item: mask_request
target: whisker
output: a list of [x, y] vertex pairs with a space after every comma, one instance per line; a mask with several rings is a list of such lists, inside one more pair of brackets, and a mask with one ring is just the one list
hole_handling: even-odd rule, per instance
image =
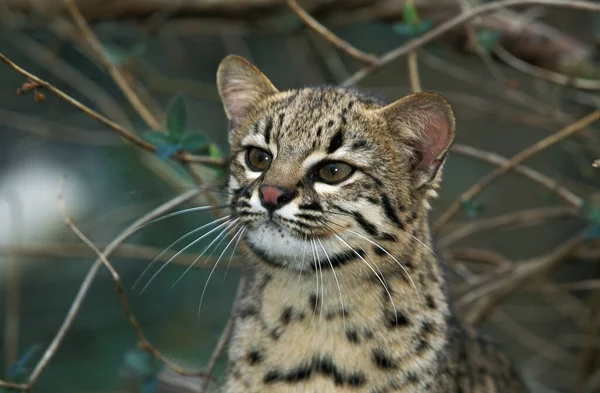
[[150, 225], [172, 217], [188, 213], [213, 210], [220, 209], [224, 209], [229, 208], [235, 206], [235, 204], [227, 204], [212, 206], [213, 205], [202, 206], [185, 209], [170, 213], [164, 215], [156, 218], [145, 223], [144, 224], [132, 229], [132, 231], [138, 231], [149, 226]]
[[[297, 281], [296, 286], [298, 286], [304, 269], [305, 260], [306, 254], [306, 248], [304, 248], [304, 250], [300, 270]], [[304, 236], [304, 240], [306, 243], [308, 237], [305, 233]]]
[[323, 245], [321, 240], [318, 238], [317, 239], [328, 261], [335, 279], [340, 297], [341, 308], [342, 312], [343, 322], [344, 331], [346, 330], [345, 325], [346, 327], [345, 320], [345, 309], [343, 301], [343, 298], [341, 290], [337, 276], [335, 272], [335, 270], [329, 256], [328, 255]]
[[311, 239], [311, 241], [315, 250], [317, 258], [317, 266], [314, 266], [318, 269], [321, 281], [321, 304], [319, 318], [319, 323], [321, 322], [324, 304], [324, 283], [322, 270], [322, 266], [321, 266], [319, 254], [314, 239]]
[[242, 229], [243, 229], [241, 233], [239, 235], [233, 248], [230, 256], [228, 262], [226, 270], [224, 274], [223, 281], [224, 282], [228, 272], [232, 260], [239, 243], [242, 238], [244, 233], [247, 228], [247, 225], [244, 225]]
[[346, 229], [350, 232], [360, 237], [379, 248], [381, 250], [391, 258], [400, 266], [404, 273], [410, 281], [416, 293], [418, 298], [420, 299], [420, 294], [412, 278], [406, 268], [391, 254], [384, 248], [375, 242], [360, 234], [352, 230], [348, 229]]
[[135, 282], [132, 288], [136, 288], [138, 284], [145, 275], [158, 260], [173, 247], [181, 241], [186, 238], [196, 233], [213, 224], [227, 219], [232, 216], [229, 215], [222, 218], [219, 218], [208, 223], [187, 233], [180, 237], [164, 249], [158, 256], [154, 258], [151, 262], [143, 271]]
[[222, 223], [208, 232], [198, 238], [179, 251], [174, 255], [157, 270], [142, 289], [139, 294], [141, 294], [145, 291], [154, 279], [169, 265], [173, 260], [184, 252], [188, 249], [196, 244], [209, 235], [223, 226], [228, 224], [234, 219], [230, 219]]
[[318, 304], [319, 283], [319, 277], [318, 272], [316, 268], [317, 261], [315, 253], [315, 247], [313, 243], [314, 242], [310, 242], [313, 256], [313, 260], [315, 264], [316, 289], [316, 296], [313, 313], [310, 324], [309, 325], [308, 329], [309, 331], [311, 327], [315, 317]]
[[194, 260], [178, 278], [171, 286], [170, 289], [171, 289], [191, 270], [199, 259], [200, 259], [213, 244], [220, 239], [221, 239], [217, 244], [214, 249], [218, 248], [218, 247], [228, 234], [234, 230], [236, 224], [239, 220], [239, 217], [228, 223], [226, 227], [213, 239]]
[[388, 287], [387, 285], [368, 262], [342, 237], [333, 231], [330, 227], [325, 224], [325, 225], [333, 234], [336, 238], [352, 250], [373, 272], [384, 288], [392, 304], [396, 320], [396, 323], [398, 323], [398, 315], [396, 307]]
[[245, 226], [241, 226], [229, 242], [225, 247], [217, 259], [215, 263], [210, 272], [205, 284], [201, 295], [200, 302], [198, 308], [197, 322], [199, 325], [200, 319], [201, 308], [203, 301], [204, 295], [210, 280], [213, 274], [216, 269], [219, 262], [225, 253], [236, 237], [241, 231], [245, 229]]

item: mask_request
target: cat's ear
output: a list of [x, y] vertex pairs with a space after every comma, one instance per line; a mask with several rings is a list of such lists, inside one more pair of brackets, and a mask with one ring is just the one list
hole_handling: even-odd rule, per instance
[[227, 116], [234, 126], [240, 123], [250, 110], [260, 101], [268, 96], [278, 91], [265, 75], [253, 65], [242, 57], [234, 55], [230, 55], [223, 59], [218, 68], [217, 75], [217, 84], [219, 93]]
[[414, 186], [418, 188], [426, 184], [437, 182], [437, 176], [455, 136], [455, 119], [452, 108], [448, 101], [440, 95], [435, 93], [413, 93], [386, 106], [380, 110], [393, 132], [397, 135], [409, 146], [411, 153], [411, 169], [414, 180]]

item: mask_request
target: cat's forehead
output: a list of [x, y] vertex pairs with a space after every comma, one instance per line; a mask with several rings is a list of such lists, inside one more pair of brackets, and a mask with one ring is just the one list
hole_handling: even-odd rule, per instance
[[326, 88], [307, 88], [282, 94], [256, 114], [247, 134], [242, 140], [242, 144], [255, 144], [265, 148], [272, 147], [287, 155], [303, 156], [316, 150], [323, 150], [329, 153], [345, 144], [364, 145], [367, 141], [369, 127], [365, 127], [365, 122], [371, 121], [365, 114], [368, 110], [380, 107], [381, 103], [376, 99], [362, 95], [346, 89]]

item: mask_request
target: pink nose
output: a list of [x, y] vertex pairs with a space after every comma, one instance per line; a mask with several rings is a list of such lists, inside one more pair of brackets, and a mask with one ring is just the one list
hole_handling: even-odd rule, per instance
[[266, 185], [262, 185], [259, 189], [259, 195], [262, 205], [269, 210], [274, 210], [284, 205], [293, 199], [295, 195], [295, 192], [279, 187], [272, 186]]

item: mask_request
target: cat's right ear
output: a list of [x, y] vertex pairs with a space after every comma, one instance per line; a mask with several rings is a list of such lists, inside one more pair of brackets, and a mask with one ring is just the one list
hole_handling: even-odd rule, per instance
[[223, 103], [226, 114], [234, 127], [239, 124], [251, 109], [259, 102], [270, 95], [279, 92], [266, 76], [252, 64], [242, 57], [234, 55], [230, 55], [223, 59], [218, 68], [217, 75], [217, 83], [219, 94]]

